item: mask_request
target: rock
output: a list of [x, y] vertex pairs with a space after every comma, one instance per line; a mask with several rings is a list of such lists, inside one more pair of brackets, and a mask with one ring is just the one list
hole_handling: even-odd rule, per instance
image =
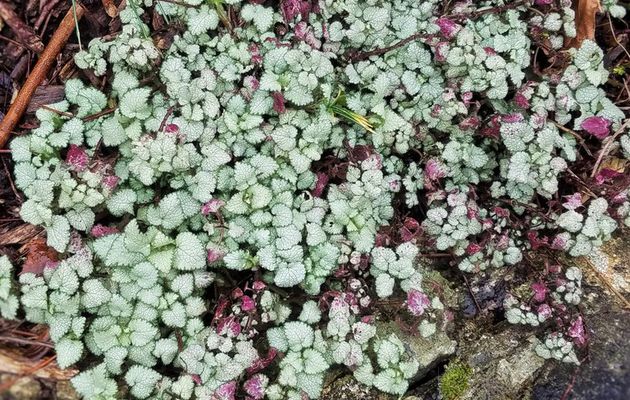
[[[7, 397], [0, 397], [0, 398], [10, 400], [8, 399], [23, 400], [39, 400], [42, 396], [42, 388], [40, 384], [37, 380], [30, 377], [21, 377], [15, 381], [6, 393]], [[13, 375], [4, 375], [0, 378], [0, 382], [3, 384], [9, 381], [13, 381], [16, 377]]]
[[530, 398], [534, 400], [549, 400], [561, 398], [567, 389], [571, 387], [570, 400], [592, 400], [596, 399], [617, 400], [625, 400], [630, 399], [630, 352], [627, 347], [628, 339], [630, 335], [630, 313], [617, 305], [614, 296], [601, 290], [597, 290], [594, 294], [585, 297], [583, 301], [584, 317], [590, 335], [589, 352], [589, 359], [580, 366], [560, 363], [549, 363], [535, 383], [532, 389]]
[[370, 388], [356, 381], [352, 375], [345, 375], [337, 379], [326, 385], [322, 393], [321, 400], [392, 400], [397, 399], [397, 397], [381, 392], [373, 388]]
[[394, 332], [407, 347], [413, 357], [419, 361], [420, 365], [418, 372], [412, 380], [414, 382], [421, 379], [436, 366], [451, 357], [455, 352], [457, 348], [457, 342], [449, 337], [447, 333], [439, 330], [433, 335], [427, 338], [423, 338], [420, 334], [412, 335], [402, 331], [396, 322], [389, 322], [385, 323], [377, 323], [377, 333], [384, 337]]
[[[598, 249], [594, 249], [588, 257], [584, 257], [578, 258], [575, 262], [584, 272], [589, 282], [596, 284], [602, 287], [607, 291], [614, 291], [620, 294], [626, 294], [630, 293], [630, 239], [622, 236], [611, 240]], [[622, 304], [630, 305], [626, 299]]]
[[536, 341], [534, 335], [530, 336], [515, 326], [508, 326], [504, 331], [492, 336], [483, 336], [460, 356], [462, 361], [472, 368], [473, 372], [466, 390], [460, 399], [476, 400], [477, 399], [494, 400], [517, 399], [522, 398], [520, 394], [526, 389], [529, 383], [533, 381], [537, 372], [545, 365], [545, 360], [536, 355], [535, 350]]

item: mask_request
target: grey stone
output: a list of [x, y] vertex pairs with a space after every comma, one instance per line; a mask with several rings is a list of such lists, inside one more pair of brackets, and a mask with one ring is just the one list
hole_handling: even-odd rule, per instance
[[468, 388], [462, 396], [461, 400], [475, 400], [479, 399], [490, 400], [521, 399], [521, 394], [535, 378], [538, 372], [546, 361], [535, 354], [535, 336], [529, 336], [514, 326], [509, 326], [502, 332], [495, 335], [482, 337], [467, 348], [460, 358], [472, 368], [473, 372]]
[[423, 338], [420, 334], [412, 335], [402, 331], [396, 322], [389, 322], [385, 323], [377, 323], [377, 331], [379, 335], [384, 336], [395, 333], [399, 338], [407, 347], [412, 356], [419, 361], [420, 365], [418, 372], [411, 382], [420, 380], [430, 371], [436, 366], [451, 357], [456, 352], [457, 346], [457, 342], [449, 337], [447, 333], [439, 330], [433, 335], [427, 338]]
[[630, 400], [630, 351], [628, 347], [628, 337], [630, 337], [630, 312], [624, 310], [613, 301], [612, 295], [598, 290], [596, 295], [584, 300], [585, 322], [590, 336], [589, 351], [589, 359], [584, 361], [581, 366], [558, 363], [549, 363], [535, 383], [531, 391], [531, 399], [536, 400], [549, 400], [561, 398], [566, 391], [570, 390], [570, 400], [594, 400], [598, 399], [615, 400]]

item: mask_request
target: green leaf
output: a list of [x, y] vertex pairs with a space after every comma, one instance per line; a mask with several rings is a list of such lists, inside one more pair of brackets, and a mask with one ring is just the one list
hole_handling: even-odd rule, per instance
[[181, 270], [191, 270], [204, 269], [206, 265], [206, 253], [203, 245], [197, 236], [189, 232], [181, 232], [176, 239], [176, 248], [174, 262], [174, 268]]
[[129, 91], [123, 95], [120, 101], [119, 108], [122, 115], [129, 118], [146, 119], [151, 116], [152, 110], [150, 106], [149, 97], [151, 93], [151, 88], [138, 88]]
[[23, 203], [20, 212], [20, 217], [26, 222], [34, 225], [51, 224], [52, 222], [52, 211], [48, 208], [35, 201], [36, 200], [29, 199]]
[[117, 146], [126, 141], [127, 139], [127, 135], [125, 130], [121, 123], [119, 122], [117, 117], [112, 117], [104, 120], [101, 127], [102, 133], [103, 144], [106, 146]]
[[94, 225], [95, 215], [91, 209], [84, 206], [78, 205], [75, 209], [71, 209], [66, 213], [66, 217], [73, 228], [77, 230], [83, 231], [87, 231]]
[[161, 377], [161, 375], [152, 369], [138, 365], [134, 365], [130, 367], [125, 376], [125, 380], [131, 388], [131, 394], [136, 397], [142, 399], [149, 397], [154, 390]]
[[85, 371], [71, 379], [73, 387], [85, 398], [90, 399], [109, 400], [115, 398], [118, 389], [115, 381], [109, 377], [106, 368], [104, 364], [101, 364], [90, 370]]
[[70, 240], [70, 225], [67, 220], [64, 216], [54, 215], [51, 221], [51, 225], [47, 227], [47, 244], [59, 252], [64, 252]]
[[133, 319], [129, 324], [129, 328], [131, 331], [130, 339], [133, 346], [143, 346], [153, 341], [158, 333], [157, 328], [149, 322], [139, 319]]
[[107, 206], [110, 212], [115, 216], [121, 216], [126, 213], [133, 214], [134, 212], [134, 205], [137, 200], [136, 192], [132, 189], [123, 189], [115, 192], [107, 201]]
[[55, 345], [55, 349], [57, 356], [57, 362], [60, 368], [66, 368], [77, 362], [81, 357], [83, 350], [83, 343], [78, 340], [72, 340], [67, 338], [63, 338]]

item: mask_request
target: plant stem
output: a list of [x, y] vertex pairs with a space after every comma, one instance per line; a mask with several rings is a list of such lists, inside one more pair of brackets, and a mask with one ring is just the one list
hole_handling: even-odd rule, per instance
[[72, 0], [72, 4], [73, 16], [75, 24], [75, 29], [78, 41], [79, 47], [81, 51], [83, 50], [82, 45], [81, 36], [79, 28], [78, 20], [77, 15], [77, 9], [76, 0]]

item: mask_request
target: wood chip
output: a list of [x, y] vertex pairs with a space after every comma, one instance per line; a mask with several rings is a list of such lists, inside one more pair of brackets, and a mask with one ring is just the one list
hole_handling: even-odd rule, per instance
[[36, 89], [34, 94], [27, 108], [26, 113], [33, 113], [38, 110], [41, 106], [53, 104], [58, 102], [64, 99], [65, 93], [63, 85], [50, 85], [46, 86], [41, 86]]
[[42, 53], [45, 47], [40, 37], [36, 34], [32, 28], [22, 21], [22, 19], [17, 15], [9, 4], [3, 1], [0, 1], [0, 17], [11, 29], [17, 37], [19, 41], [31, 50], [37, 53]]
[[77, 5], [76, 9], [70, 8], [54, 33], [31, 73], [26, 80], [19, 93], [16, 99], [11, 105], [5, 116], [0, 122], [0, 148], [4, 147], [11, 135], [12, 131], [24, 114], [37, 87], [41, 84], [53, 65], [57, 62], [57, 57], [66, 43], [71, 34], [75, 33], [75, 13], [77, 19], [81, 19], [86, 10], [82, 6]]
[[3, 245], [7, 245], [24, 244], [33, 238], [43, 233], [43, 228], [28, 224], [24, 224], [19, 226], [10, 228], [5, 232], [0, 232], [0, 241]]

